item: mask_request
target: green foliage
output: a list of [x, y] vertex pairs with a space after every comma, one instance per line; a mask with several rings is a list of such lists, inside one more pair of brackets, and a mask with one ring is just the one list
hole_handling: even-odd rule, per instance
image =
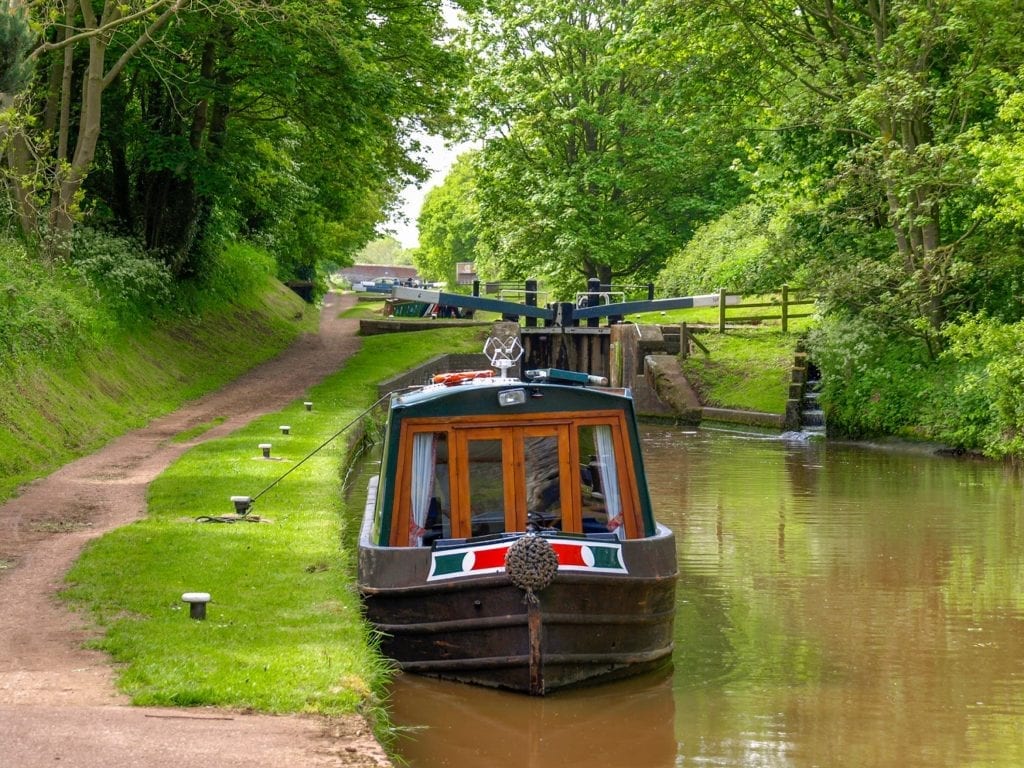
[[705, 62], [698, 32], [687, 8], [668, 9], [656, 1], [623, 4], [609, 0], [581, 5], [563, 0], [534, 3], [502, 0], [483, 4], [486, 9], [470, 16], [466, 39], [474, 64], [469, 99], [479, 135], [486, 138], [478, 166], [478, 232], [487, 249], [479, 257], [478, 272], [507, 277], [545, 277], [558, 295], [570, 295], [585, 277], [597, 276], [604, 284], [622, 276], [639, 283], [654, 277], [671, 251], [689, 236], [697, 224], [715, 214], [736, 196], [737, 179], [729, 171], [736, 128], [720, 118], [725, 109], [713, 90], [718, 81], [700, 76]]
[[[23, 58], [24, 46], [12, 31], [18, 22], [29, 21], [45, 44], [32, 53], [48, 76], [36, 78], [8, 118], [3, 149], [10, 209], [27, 234], [45, 226], [63, 234], [81, 222], [137, 237], [152, 256], [163, 260], [175, 280], [190, 280], [237, 235], [258, 243], [276, 257], [281, 279], [317, 280], [320, 262], [345, 263], [373, 234], [408, 182], [426, 178], [415, 135], [450, 131], [453, 120], [451, 107], [462, 59], [449, 49], [442, 8], [437, 3], [325, 2], [167, 4], [152, 18], [136, 0], [106, 6], [108, 13], [81, 12], [78, 5], [19, 4], [30, 10], [0, 17], [0, 53]], [[10, 60], [0, 75], [18, 79]], [[59, 88], [62, 74], [73, 84], [68, 90]]]
[[19, 92], [27, 86], [33, 74], [33, 63], [28, 58], [28, 54], [35, 41], [35, 35], [31, 29], [25, 8], [20, 6], [12, 11], [10, 0], [4, 0], [0, 5], [0, 92], [12, 94]]
[[821, 399], [830, 433], [858, 438], [882, 435], [914, 436], [911, 430], [920, 425], [930, 383], [928, 374], [935, 366], [922, 348], [863, 319], [827, 317], [810, 335], [809, 342], [813, 360], [821, 372], [824, 381]]
[[771, 129], [750, 154], [753, 182], [788, 194], [807, 211], [808, 220], [802, 224], [817, 286], [830, 293], [830, 305], [855, 314], [884, 304], [871, 318], [874, 323], [920, 338], [933, 356], [940, 350], [942, 322], [959, 312], [987, 306], [988, 281], [978, 277], [989, 269], [994, 245], [1003, 239], [984, 226], [987, 190], [977, 184], [979, 137], [985, 135], [1024, 57], [1024, 8], [1012, 0], [982, 0], [891, 3], [877, 9], [859, 3], [803, 2], [799, 15], [777, 0], [745, 0], [715, 5], [715, 10], [743, 24], [733, 41], [739, 48], [755, 48], [771, 66], [762, 85], [773, 107], [764, 113], [764, 127]]
[[905, 337], [886, 335], [884, 330], [861, 319], [830, 318], [811, 334], [812, 357], [822, 372], [824, 385], [822, 399], [830, 432], [855, 437], [893, 435], [932, 440], [995, 457], [1024, 455], [1024, 323], [1006, 324], [983, 315], [966, 316], [943, 329], [950, 346], [938, 359], [929, 358], [920, 346]]
[[[1020, 172], [1024, 165], [1024, 93], [1019, 90], [1022, 85], [1018, 82], [1017, 91], [1008, 95], [999, 109], [1000, 120], [991, 136], [977, 141], [972, 148], [980, 161], [979, 181], [992, 195], [992, 205], [981, 212], [1010, 227], [1018, 230], [1024, 227], [1024, 177]], [[1022, 68], [1017, 81], [1024, 79], [1024, 68]]]
[[717, 219], [700, 227], [683, 248], [672, 256], [658, 277], [658, 289], [664, 295], [673, 296], [709, 293], [724, 287], [731, 291], [745, 294], [769, 292], [792, 280], [796, 271], [792, 255], [787, 253], [779, 233], [786, 228], [787, 221], [771, 206], [750, 200], [731, 209]]
[[163, 262], [153, 258], [143, 250], [141, 244], [129, 238], [121, 237], [86, 227], [80, 227], [75, 230], [72, 242], [73, 259], [70, 267], [80, 273], [89, 287], [94, 290], [105, 306], [122, 321], [147, 319], [169, 304], [173, 288], [171, 271]]
[[188, 307], [212, 308], [224, 303], [257, 304], [263, 301], [263, 290], [270, 279], [276, 276], [277, 265], [272, 255], [265, 250], [249, 243], [240, 241], [231, 243], [208, 258], [196, 280], [181, 286], [182, 293], [188, 293]]
[[10, 364], [15, 357], [28, 354], [66, 353], [104, 325], [104, 314], [81, 285], [72, 279], [60, 265], [45, 266], [27, 252], [21, 243], [0, 237], [0, 345], [5, 363]]
[[412, 251], [403, 248], [400, 242], [393, 237], [389, 236], [371, 241], [355, 254], [353, 261], [359, 264], [386, 265], [413, 265]]
[[460, 156], [441, 185], [429, 191], [425, 197], [418, 220], [419, 240], [420, 245], [415, 254], [415, 262], [421, 276], [430, 281], [446, 281], [449, 286], [456, 286], [456, 265], [460, 262], [475, 262], [478, 254], [480, 226], [476, 174], [474, 164], [477, 153], [471, 152]]
[[1006, 324], [982, 315], [964, 317], [947, 327], [946, 332], [950, 345], [944, 356], [957, 363], [957, 381], [954, 387], [961, 417], [951, 423], [956, 444], [979, 449], [991, 456], [1024, 455], [1024, 321]]

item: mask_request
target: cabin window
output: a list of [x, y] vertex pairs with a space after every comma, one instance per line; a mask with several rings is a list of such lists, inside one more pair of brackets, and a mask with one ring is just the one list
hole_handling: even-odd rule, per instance
[[527, 521], [540, 527], [560, 529], [562, 525], [562, 497], [559, 449], [559, 440], [557, 435], [545, 435], [541, 436], [525, 436], [524, 441], [524, 466]]
[[451, 533], [447, 435], [443, 432], [421, 432], [414, 435], [412, 446], [412, 465], [411, 469], [409, 546], [417, 546], [430, 543], [437, 538], [449, 537]]
[[580, 455], [587, 458], [587, 463], [581, 467], [581, 506], [582, 528], [584, 533], [614, 531], [621, 539], [624, 535], [623, 524], [623, 508], [612, 431], [609, 425], [591, 425], [579, 427], [578, 436]]
[[470, 536], [477, 536], [503, 532], [505, 528], [505, 497], [506, 493], [505, 474], [505, 463], [503, 459], [503, 440], [499, 439], [468, 440], [468, 474], [470, 489], [469, 499], [470, 523]]

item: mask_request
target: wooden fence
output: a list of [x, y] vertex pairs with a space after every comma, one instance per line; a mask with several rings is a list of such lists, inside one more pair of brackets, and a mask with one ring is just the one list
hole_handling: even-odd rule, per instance
[[[788, 332], [789, 319], [809, 317], [814, 313], [808, 311], [800, 311], [801, 308], [813, 306], [816, 301], [812, 298], [807, 298], [796, 300], [790, 296], [790, 290], [788, 285], [782, 285], [780, 299], [766, 302], [756, 302], [733, 304], [727, 304], [727, 297], [740, 294], [730, 294], [724, 289], [719, 290], [719, 332], [725, 332], [727, 321], [738, 322], [756, 322], [781, 319], [781, 328], [783, 332]], [[753, 315], [739, 314], [742, 310], [749, 310], [757, 308], [771, 308], [773, 312]], [[794, 307], [799, 310], [794, 312]]]

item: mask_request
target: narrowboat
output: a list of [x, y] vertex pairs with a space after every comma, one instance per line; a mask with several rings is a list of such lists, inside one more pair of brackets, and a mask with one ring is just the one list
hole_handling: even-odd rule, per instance
[[539, 695], [636, 674], [670, 663], [677, 569], [673, 532], [656, 521], [646, 485], [633, 401], [628, 390], [596, 385], [594, 376], [555, 369], [528, 371], [520, 378], [508, 376], [509, 361], [497, 360], [502, 370], [439, 374], [427, 385], [391, 395], [380, 472], [371, 480], [359, 539], [358, 586], [369, 623], [380, 633], [382, 650], [402, 671]]

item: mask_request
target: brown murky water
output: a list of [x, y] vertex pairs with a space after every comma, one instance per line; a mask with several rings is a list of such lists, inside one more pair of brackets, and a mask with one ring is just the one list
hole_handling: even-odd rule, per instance
[[908, 767], [1024, 766], [1024, 483], [1019, 473], [989, 463], [938, 458], [925, 453], [770, 439], [719, 432], [646, 428], [645, 445], [649, 481], [660, 518], [676, 531], [680, 571], [674, 664], [666, 674], [537, 699], [404, 675], [393, 686], [393, 719], [409, 731], [397, 748], [413, 768], [677, 766], [877, 766]]

